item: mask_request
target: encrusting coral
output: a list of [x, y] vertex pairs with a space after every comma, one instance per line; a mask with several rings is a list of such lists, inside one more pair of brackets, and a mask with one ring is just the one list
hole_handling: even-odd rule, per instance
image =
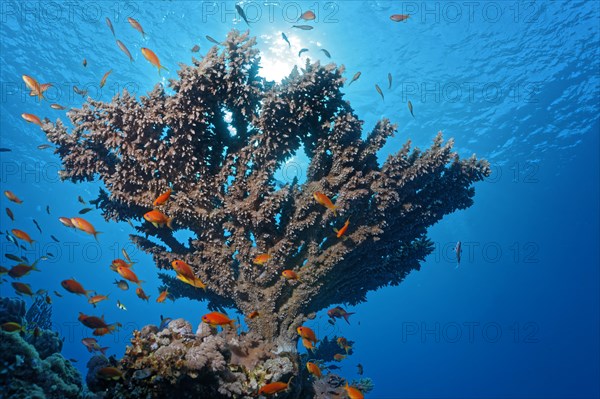
[[[307, 62], [302, 70], [295, 69], [278, 85], [258, 76], [260, 58], [254, 39], [232, 30], [221, 46], [214, 46], [201, 61], [193, 59], [193, 66], [180, 65], [179, 78], [170, 80], [170, 94], [160, 84], [139, 100], [125, 91], [108, 103], [91, 99], [79, 109], [72, 109], [68, 114], [73, 126], [70, 133], [60, 120], [54, 124], [44, 121], [43, 129], [63, 162], [62, 178], [77, 181], [101, 179], [109, 192], [102, 191], [97, 203], [107, 220], [143, 220], [157, 195], [171, 188], [174, 194], [159, 210], [174, 220], [173, 228], [190, 230], [193, 238], [180, 243], [168, 227], [157, 227], [145, 222], [135, 228], [142, 234], [131, 236], [134, 243], [153, 256], [158, 268], [170, 271], [173, 259], [185, 260], [207, 287], [206, 292], [164, 275], [163, 279], [173, 297], [184, 296], [209, 300], [213, 308], [234, 307], [246, 315], [257, 310], [261, 316], [248, 321], [251, 333], [276, 352], [295, 352], [296, 328], [314, 313], [338, 303], [356, 304], [366, 299], [367, 292], [398, 283], [433, 250], [425, 232], [445, 215], [470, 206], [475, 192], [471, 185], [489, 174], [488, 163], [475, 158], [461, 159], [452, 151], [453, 141], [443, 142], [441, 133], [436, 136], [429, 150], [411, 149], [410, 141], [380, 164], [376, 155], [397, 128], [387, 118], [380, 121], [362, 138], [363, 125], [342, 95], [344, 67]], [[305, 183], [299, 184], [296, 180], [279, 188], [273, 176], [290, 157], [303, 150], [310, 160]], [[213, 377], [226, 380], [236, 373], [220, 362], [211, 366]], [[335, 202], [335, 213], [314, 201], [314, 192], [322, 192]], [[280, 276], [286, 268], [299, 274], [300, 281], [288, 281]], [[347, 219], [350, 225], [341, 239], [331, 229], [341, 227]], [[252, 260], [264, 252], [271, 256], [263, 265], [255, 265]], [[172, 343], [168, 353], [154, 354], [155, 361], [177, 353]], [[239, 395], [235, 387], [223, 395]], [[164, 245], [157, 244], [147, 236], [158, 238]]]

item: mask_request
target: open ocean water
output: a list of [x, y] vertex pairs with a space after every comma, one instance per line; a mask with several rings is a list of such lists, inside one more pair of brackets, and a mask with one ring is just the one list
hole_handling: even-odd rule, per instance
[[[380, 160], [397, 151], [408, 138], [418, 148], [427, 148], [438, 131], [455, 140], [455, 149], [463, 158], [474, 154], [491, 162], [492, 175], [475, 186], [474, 206], [446, 217], [428, 232], [436, 249], [402, 284], [368, 294], [368, 302], [346, 309], [354, 313], [350, 325], [329, 325], [324, 311], [310, 324], [320, 336], [340, 332], [355, 342], [353, 355], [339, 364], [341, 376], [358, 379], [356, 363], [361, 363], [375, 386], [366, 398], [595, 398], [600, 396], [599, 249], [600, 3], [596, 1], [243, 1], [239, 2], [179, 1], [107, 1], [66, 2], [2, 1], [0, 17], [0, 147], [12, 150], [0, 153], [0, 183], [25, 201], [19, 206], [1, 197], [0, 231], [22, 226], [37, 241], [33, 250], [17, 251], [5, 236], [0, 237], [3, 267], [11, 264], [4, 253], [23, 254], [32, 259], [49, 250], [56, 255], [41, 266], [42, 271], [23, 278], [35, 289], [62, 292], [63, 298], [53, 297], [52, 326], [65, 338], [63, 356], [79, 360], [75, 365], [85, 375], [89, 353], [79, 340], [88, 334], [77, 320], [78, 312], [95, 312], [124, 325], [119, 332], [98, 339], [109, 353], [121, 357], [134, 329], [160, 322], [160, 316], [187, 319], [196, 328], [207, 304], [183, 300], [154, 303], [160, 283], [151, 258], [127, 242], [133, 230], [127, 223], [106, 223], [98, 209], [84, 215], [102, 232], [97, 243], [92, 237], [61, 226], [56, 217], [75, 214], [84, 206], [77, 199], [93, 200], [102, 184], [60, 182], [60, 159], [49, 150], [36, 148], [47, 142], [39, 127], [20, 118], [23, 112], [65, 121], [64, 113], [29, 95], [21, 76], [27, 74], [54, 85], [47, 92], [48, 101], [78, 108], [85, 99], [73, 92], [73, 85], [106, 102], [125, 88], [139, 96], [175, 76], [179, 63], [191, 64], [192, 47], [199, 44], [202, 55], [212, 46], [205, 34], [222, 41], [230, 29], [249, 29], [235, 10], [235, 3], [243, 6], [262, 57], [261, 76], [279, 82], [296, 65], [302, 66], [305, 58], [345, 65], [348, 81], [359, 70], [363, 75], [343, 91], [368, 132], [382, 116], [398, 124], [398, 132], [382, 149]], [[112, 284], [117, 276], [107, 267], [124, 246], [136, 262], [136, 271], [151, 298], [149, 304]], [[59, 282], [72, 277], [111, 298], [94, 309], [83, 298], [64, 292]], [[278, 180], [305, 179], [308, 160], [302, 153], [290, 158], [278, 175]], [[309, 9], [315, 11], [314, 30], [292, 29], [300, 13]], [[140, 47], [150, 47], [168, 69], [160, 74], [142, 55]], [[116, 36], [126, 44], [135, 60], [131, 63], [118, 47], [104, 19], [111, 18]], [[16, 296], [8, 278], [0, 286], [0, 296]], [[133, 16], [145, 28], [145, 39], [126, 20]], [[462, 241], [462, 261], [457, 269], [453, 246]], [[390, 21], [391, 14], [410, 14], [405, 22]], [[100, 78], [112, 68], [105, 87], [99, 88]], [[15, 212], [14, 223], [3, 210], [8, 206]], [[117, 298], [127, 306], [127, 312], [115, 307]], [[381, 86], [385, 100], [375, 91], [374, 84]], [[414, 119], [406, 106], [409, 100], [413, 103]], [[300, 59], [300, 48], [310, 48]], [[284, 31], [292, 48], [281, 38]], [[32, 223], [38, 221], [43, 234]]]

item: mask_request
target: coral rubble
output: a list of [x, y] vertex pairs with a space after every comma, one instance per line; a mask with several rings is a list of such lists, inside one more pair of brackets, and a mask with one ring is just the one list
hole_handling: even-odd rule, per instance
[[[180, 259], [191, 265], [196, 276], [208, 285], [206, 293], [163, 274], [163, 280], [172, 295], [208, 299], [214, 308], [233, 306], [245, 315], [257, 310], [263, 317], [248, 320], [251, 334], [261, 346], [264, 356], [295, 351], [296, 329], [311, 314], [338, 303], [356, 304], [365, 300], [367, 292], [388, 285], [396, 285], [432, 251], [426, 229], [453, 211], [471, 206], [474, 193], [472, 185], [490, 173], [487, 162], [474, 158], [461, 159], [452, 150], [453, 140], [444, 143], [440, 132], [428, 150], [411, 149], [410, 141], [381, 163], [376, 155], [397, 127], [385, 118], [363, 137], [363, 125], [342, 95], [344, 67], [307, 62], [302, 70], [295, 69], [279, 85], [258, 77], [260, 57], [253, 38], [233, 30], [222, 45], [213, 47], [202, 60], [193, 60], [193, 66], [181, 65], [177, 79], [170, 79], [170, 94], [160, 85], [138, 99], [125, 91], [108, 103], [90, 99], [80, 108], [67, 113], [74, 127], [69, 131], [62, 121], [42, 125], [49, 140], [56, 145], [63, 164], [62, 178], [74, 181], [101, 179], [107, 188], [96, 201], [107, 220], [140, 220], [133, 242], [152, 255], [158, 268], [170, 271], [172, 260]], [[125, 360], [126, 379], [130, 389], [154, 380], [171, 386], [175, 378], [185, 390], [188, 381], [206, 381], [207, 390], [219, 383], [220, 395], [238, 396], [252, 380], [227, 366], [235, 354], [227, 337], [215, 336], [188, 339], [184, 334], [163, 346], [161, 333], [146, 331], [144, 341], [156, 339], [154, 355], [131, 365], [133, 350], [146, 351], [138, 332]], [[174, 229], [189, 229], [193, 237], [186, 242], [179, 242], [170, 229], [143, 222], [142, 215], [153, 209], [153, 199], [170, 187], [174, 194], [159, 210], [174, 220]], [[304, 184], [296, 180], [279, 188], [274, 177], [285, 161], [303, 150], [310, 160]], [[319, 191], [335, 201], [336, 214], [319, 205], [312, 196]], [[294, 270], [302, 279], [288, 282], [280, 276], [284, 270]], [[351, 222], [342, 240], [331, 229], [341, 227], [346, 220]], [[271, 257], [262, 265], [253, 264], [252, 259], [265, 252]], [[196, 347], [208, 348], [216, 357], [205, 359]], [[135, 380], [128, 369], [151, 370]], [[165, 364], [177, 366], [166, 374]]]

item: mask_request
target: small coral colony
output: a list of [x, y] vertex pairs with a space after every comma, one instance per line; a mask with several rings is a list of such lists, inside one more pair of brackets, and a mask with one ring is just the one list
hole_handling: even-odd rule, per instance
[[[305, 323], [326, 308], [330, 325], [343, 318], [349, 325], [351, 313], [337, 303], [356, 304], [365, 300], [367, 292], [389, 284], [397, 284], [432, 251], [425, 230], [444, 215], [471, 205], [474, 192], [469, 186], [490, 173], [486, 161], [460, 160], [438, 134], [431, 150], [410, 152], [409, 143], [380, 167], [375, 155], [397, 128], [384, 118], [365, 139], [361, 139], [362, 125], [339, 90], [344, 86], [343, 68], [307, 62], [301, 74], [297, 69], [279, 86], [258, 77], [259, 59], [254, 40], [233, 30], [224, 42], [205, 36], [214, 45], [193, 67], [181, 66], [180, 79], [169, 82], [176, 94], [170, 98], [159, 85], [139, 103], [127, 93], [117, 95], [111, 104], [90, 99], [81, 109], [71, 108], [67, 114], [75, 127], [70, 134], [60, 121], [54, 124], [31, 113], [23, 113], [21, 118], [42, 128], [63, 162], [62, 178], [75, 181], [101, 179], [109, 189], [74, 216], [60, 216], [57, 221], [101, 241], [100, 232], [83, 215], [100, 208], [106, 220], [128, 221], [142, 236], [131, 235], [133, 244], [152, 255], [159, 269], [175, 272], [175, 278], [165, 275], [156, 302], [183, 297], [209, 301], [210, 312], [203, 315], [196, 335], [184, 320], [163, 319], [160, 327], [148, 326], [135, 334], [122, 361], [103, 357], [107, 349], [94, 338], [114, 333], [122, 326], [120, 322], [80, 312], [77, 318], [94, 336], [81, 339], [82, 344], [99, 358], [89, 367], [88, 386], [113, 397], [164, 397], [165, 392], [192, 392], [203, 397], [250, 397], [254, 396], [362, 398], [373, 386], [367, 378], [351, 382], [335, 375], [336, 364], [352, 354], [352, 342], [342, 336], [320, 337]], [[109, 299], [72, 278], [60, 282], [63, 290], [35, 290], [24, 281], [31, 272], [45, 272], [41, 264], [55, 255], [47, 253], [31, 263], [25, 256], [5, 254], [16, 265], [0, 268], [18, 295], [41, 298], [49, 305], [64, 292], [84, 296], [94, 308]], [[304, 185], [295, 181], [275, 189], [274, 171], [303, 144], [311, 161]], [[149, 301], [128, 252], [123, 250], [123, 258], [113, 260], [109, 268], [118, 275], [114, 284], [123, 291], [132, 284], [139, 299]], [[17, 227], [3, 234], [18, 249], [36, 242], [10, 207], [5, 212]], [[21, 76], [31, 95], [43, 102], [52, 83], [41, 83], [29, 74]], [[315, 12], [305, 11], [291, 28], [299, 32], [314, 29]], [[34, 334], [28, 326], [9, 320], [0, 326], [5, 334]], [[186, 227], [196, 233], [188, 248], [177, 242], [171, 231]], [[168, 71], [152, 49], [141, 47], [142, 56], [160, 72]], [[250, 330], [242, 332], [241, 323], [225, 313], [224, 307], [234, 307], [243, 314]], [[134, 59], [123, 41], [118, 40], [111, 19], [105, 19], [118, 47], [132, 63]], [[7, 189], [4, 193], [14, 208], [29, 200]], [[231, 110], [234, 134], [228, 134], [222, 109]], [[128, 17], [129, 24], [146, 40], [146, 33], [139, 21]], [[392, 22], [407, 22], [409, 15], [393, 14]], [[162, 239], [166, 247], [147, 240], [148, 235]], [[241, 6], [235, 6], [241, 19], [250, 26]], [[113, 69], [104, 73], [99, 85], [103, 88]], [[53, 102], [51, 109], [64, 111], [66, 107]], [[307, 350], [300, 355], [296, 349], [297, 341]], [[357, 71], [346, 87], [362, 77]], [[376, 83], [375, 90], [384, 99], [383, 89]], [[291, 50], [288, 34], [280, 35]], [[413, 104], [408, 100], [408, 110], [414, 119]], [[84, 96], [88, 93], [74, 86], [75, 92]], [[392, 74], [388, 74], [388, 90], [392, 87]], [[455, 253], [460, 263], [460, 242]], [[117, 308], [128, 310], [118, 299]], [[298, 57], [310, 50], [302, 47]]]

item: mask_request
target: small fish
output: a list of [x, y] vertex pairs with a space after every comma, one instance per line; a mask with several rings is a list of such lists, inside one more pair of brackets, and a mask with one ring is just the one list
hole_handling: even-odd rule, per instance
[[71, 219], [67, 217], [59, 217], [58, 219], [64, 226], [72, 228], [76, 228], [75, 227], [71, 221]]
[[388, 73], [388, 80], [389, 84], [388, 89], [391, 89], [392, 85], [392, 77], [391, 73]]
[[253, 262], [254, 264], [263, 265], [272, 257], [267, 253], [263, 253], [258, 255], [253, 259]]
[[315, 13], [313, 11], [309, 10], [308, 10], [301, 15], [298, 20], [303, 20], [307, 21], [314, 20], [316, 17]]
[[298, 56], [301, 57], [301, 56], [304, 52], [308, 52], [309, 50], [307, 48], [303, 48], [299, 51]]
[[36, 147], [40, 150], [42, 150], [52, 147], [51, 145], [47, 144], [42, 144]]
[[7, 232], [7, 239], [11, 242], [18, 247], [19, 246], [16, 240], [16, 238], [15, 238]]
[[128, 285], [127, 281], [123, 280], [114, 280], [116, 281], [112, 284], [118, 285], [116, 286], [122, 290], [127, 290], [129, 289], [129, 285]]
[[86, 90], [79, 89], [75, 84], [73, 87], [73, 91], [77, 94], [82, 96], [86, 96], [88, 93], [88, 91]]
[[166, 291], [162, 291], [156, 300], [157, 303], [162, 303], [167, 299], [169, 292], [168, 294], [168, 290], [164, 290]]
[[122, 51], [122, 52], [126, 54], [130, 60], [130, 62], [133, 62], [134, 60], [131, 54], [127, 48], [121, 41], [117, 39], [116, 42], [118, 46]]
[[413, 106], [410, 100], [408, 100], [408, 108], [410, 112], [413, 117], [414, 119], [415, 117], [413, 111]]
[[93, 208], [91, 208], [87, 207], [89, 208], [84, 208], [79, 211], [78, 213], [81, 214], [85, 214], [93, 210]]
[[329, 198], [324, 193], [317, 191], [313, 194], [314, 199], [320, 204], [324, 206], [328, 209], [332, 211], [337, 218], [336, 208], [337, 209], [336, 207]]
[[363, 368], [362, 364], [358, 363], [360, 364], [357, 364], [357, 374], [359, 375], [363, 375]]
[[179, 274], [177, 274], [176, 278], [185, 283], [193, 286], [196, 288], [200, 288], [204, 290], [206, 290], [206, 286], [200, 279], [196, 277], [192, 279], [188, 279], [188, 278]]
[[7, 322], [0, 325], [0, 329], [1, 329], [6, 332], [12, 333], [17, 332], [21, 332], [25, 333], [26, 331], [25, 327], [15, 322]]
[[117, 307], [122, 310], [126, 311], [127, 309], [118, 299], [117, 301]]
[[321, 49], [320, 51], [321, 51], [329, 58], [331, 58], [331, 54], [325, 49]]
[[[288, 44], [289, 48], [291, 48], [291, 44], [288, 38], [285, 33], [282, 32], [282, 37], [284, 41]], [[300, 55], [302, 53], [299, 53], [299, 57]]]
[[47, 252], [46, 255], [50, 257], [54, 257], [54, 254], [53, 254], [49, 252]]
[[259, 316], [260, 315], [258, 311], [254, 311], [250, 313], [247, 317], [249, 319], [253, 319]]
[[95, 308], [96, 306], [96, 304], [102, 301], [107, 300], [108, 300], [108, 294], [107, 296], [101, 295], [94, 295], [88, 299], [88, 303], [92, 304]]
[[462, 248], [461, 241], [458, 241], [455, 247], [455, 252], [457, 260], [457, 263], [456, 268], [458, 268], [460, 264], [461, 258]]
[[52, 300], [50, 296], [47, 294], [45, 298], [45, 302], [48, 304], [52, 304]]
[[309, 340], [305, 338], [302, 338], [301, 341], [303, 345], [307, 350], [313, 352], [313, 354], [316, 350], [316, 349], [313, 343]]
[[126, 219], [129, 225], [133, 228], [134, 226], [131, 220], [132, 219]]
[[21, 114], [22, 118], [29, 123], [32, 123], [37, 125], [41, 127], [43, 127], [42, 123], [39, 117], [33, 114], [28, 113], [25, 113]]
[[84, 205], [88, 204], [87, 203], [83, 198], [82, 196], [78, 196], [78, 202], [79, 202]]
[[200, 46], [198, 45], [194, 45], [191, 50], [191, 52], [194, 52], [195, 53], [199, 51], [200, 50]]
[[51, 105], [50, 103], [50, 107], [53, 109], [58, 110], [63, 110], [67, 109], [65, 107], [61, 105], [56, 103], [52, 103]]
[[162, 69], [169, 71], [167, 68], [161, 65], [160, 61], [155, 53], [151, 50], [147, 48], [143, 47], [142, 46], [141, 51], [144, 57], [154, 66], [158, 68], [158, 70], [159, 76]]
[[144, 219], [152, 224], [157, 228], [159, 227], [166, 226], [172, 230], [172, 225], [173, 219], [168, 217], [157, 209], [152, 210], [143, 215]]
[[34, 219], [33, 218], [33, 222], [39, 231], [41, 234], [42, 232], [42, 230], [40, 226], [36, 220]]
[[334, 321], [330, 319], [327, 320], [329, 324], [333, 326], [334, 324], [335, 326], [335, 321]]
[[202, 321], [208, 324], [213, 327], [219, 326], [224, 327], [222, 326], [228, 325], [235, 328], [235, 321], [231, 319], [226, 315], [222, 313], [218, 312], [212, 312], [202, 316]]
[[14, 288], [18, 295], [26, 295], [32, 297], [33, 297], [34, 294], [29, 284], [22, 283], [18, 282], [12, 282], [11, 285]]
[[83, 345], [87, 348], [90, 353], [95, 352], [101, 352], [104, 356], [106, 351], [106, 350], [110, 348], [106, 347], [100, 347], [97, 340], [94, 338], [83, 338], [81, 341]]
[[106, 18], [106, 23], [109, 28], [111, 31], [114, 37], [115, 37], [115, 34], [113, 26], [111, 21], [107, 16]]
[[302, 30], [312, 30], [313, 28], [313, 26], [307, 25], [293, 25], [292, 28], [296, 28]]
[[162, 205], [167, 202], [168, 198], [169, 199], [172, 192], [172, 189], [169, 188], [167, 191], [161, 194], [154, 200], [153, 204], [154, 206], [158, 206]]
[[7, 267], [0, 266], [0, 275], [3, 275], [8, 274], [9, 270], [9, 269], [5, 268]]
[[49, 236], [51, 237], [51, 239], [58, 243], [59, 242], [61, 242], [53, 235]]
[[347, 381], [345, 387], [343, 387], [349, 399], [364, 399], [364, 395], [361, 390], [358, 389], [351, 386], [350, 387]]
[[347, 339], [343, 337], [340, 337], [336, 340], [338, 345], [341, 349], [344, 349], [347, 354], [349, 350], [349, 349], [353, 348], [348, 344]]
[[237, 4], [236, 3], [235, 7], [241, 18], [245, 21], [249, 28], [249, 24], [246, 16], [242, 8], [242, 7]]
[[27, 75], [22, 75], [22, 78], [26, 85], [31, 91], [30, 95], [35, 96], [39, 96], [37, 97], [42, 101], [43, 97], [40, 85], [37, 81], [36, 79]]
[[83, 218], [75, 217], [76, 218], [71, 218], [71, 221], [75, 228], [79, 230], [83, 231], [88, 234], [93, 235], [97, 242], [98, 240], [97, 235], [102, 233], [100, 232], [95, 230], [94, 226]]
[[85, 290], [81, 284], [74, 279], [72, 279], [62, 280], [61, 285], [62, 287], [69, 292], [78, 295], [83, 295], [89, 298], [90, 293], [94, 292], [92, 291], [94, 290]]
[[349, 219], [347, 219], [347, 220], [343, 226], [343, 227], [338, 230], [339, 229], [335, 228], [333, 229], [336, 234], [337, 238], [342, 238], [347, 230], [349, 226]]
[[112, 73], [112, 68], [111, 70], [107, 71], [103, 76], [100, 82], [100, 88], [103, 88], [109, 75]]
[[356, 73], [355, 74], [351, 80], [348, 85], [349, 87], [354, 81], [358, 80], [361, 75], [361, 72], [360, 71]]
[[185, 277], [188, 279], [193, 279], [196, 277], [190, 265], [185, 262], [186, 261], [176, 259], [171, 262], [171, 264], [173, 268], [179, 276], [180, 275]]
[[120, 370], [115, 367], [103, 367], [96, 372], [96, 376], [101, 379], [106, 380], [118, 381], [119, 380], [123, 378], [123, 374]]
[[336, 365], [329, 365], [325, 367], [323, 367], [329, 370], [339, 370], [342, 368]]
[[14, 266], [9, 270], [8, 275], [13, 278], [16, 279], [23, 277], [27, 275], [32, 271], [37, 271], [39, 272], [40, 270], [36, 268], [35, 262], [32, 266], [22, 263], [19, 264]]
[[7, 207], [6, 209], [6, 213], [11, 220], [14, 221], [14, 215], [11, 209]]
[[282, 277], [286, 278], [286, 280], [290, 280], [301, 281], [298, 274], [292, 270], [287, 269], [289, 270], [284, 270], [282, 273]]
[[394, 14], [390, 16], [390, 19], [395, 22], [401, 22], [408, 19], [410, 16], [411, 15], [403, 14]]
[[384, 99], [384, 95], [380, 87], [376, 84], [375, 83], [375, 88], [378, 93], [379, 93], [382, 98], [383, 101]]
[[317, 378], [321, 378], [322, 377], [322, 373], [320, 369], [317, 364], [311, 362], [307, 362], [306, 365], [308, 372]]
[[174, 319], [167, 317], [168, 318], [163, 318], [163, 315], [160, 315], [160, 318], [161, 322], [158, 328], [159, 331], [161, 331], [168, 326], [168, 324]]
[[338, 306], [328, 310], [327, 313], [330, 318], [334, 320], [337, 318], [344, 318], [349, 325], [349, 321], [348, 318], [352, 315], [356, 313], [352, 312], [348, 312], [342, 308]]
[[144, 281], [139, 280], [137, 276], [130, 268], [121, 266], [118, 266], [116, 271], [120, 276], [129, 281], [138, 285], [140, 285]]
[[127, 20], [134, 29], [135, 29], [142, 34], [143, 39], [145, 39], [145, 33], [142, 27], [138, 21], [130, 17], [128, 17]]
[[21, 204], [23, 201], [18, 198], [12, 191], [7, 190], [5, 191], [4, 192], [5, 196], [11, 201], [17, 203], [17, 204]]
[[87, 67], [87, 60], [84, 58], [82, 62], [83, 67]]
[[50, 208], [48, 204], [46, 207], [46, 211], [49, 216], [50, 214]]
[[131, 264], [136, 263], [132, 261], [129, 255], [125, 249], [126, 248], [122, 248], [122, 253], [126, 260]]
[[339, 354], [335, 354], [333, 357], [335, 361], [341, 362], [341, 361], [347, 357], [347, 355]]
[[11, 232], [15, 237], [19, 239], [29, 243], [31, 245], [33, 245], [33, 242], [35, 242], [35, 240], [31, 239], [31, 237], [25, 232], [21, 230], [17, 229], [12, 229]]
[[297, 328], [297, 332], [300, 336], [301, 337], [306, 339], [316, 344], [318, 341], [314, 332], [311, 328], [305, 326], [301, 326]]
[[59, 297], [63, 297], [63, 295], [56, 291], [53, 291], [56, 296]]
[[289, 382], [290, 382], [293, 377], [290, 377], [290, 380], [286, 383], [279, 381], [273, 382], [262, 386], [258, 391], [258, 395], [262, 395], [269, 396], [274, 395], [280, 392], [285, 391], [288, 389]]
[[0, 148], [0, 152], [11, 152], [12, 150], [8, 148]]
[[215, 39], [208, 35], [205, 36], [207, 40], [215, 44], [220, 45], [220, 43]]

